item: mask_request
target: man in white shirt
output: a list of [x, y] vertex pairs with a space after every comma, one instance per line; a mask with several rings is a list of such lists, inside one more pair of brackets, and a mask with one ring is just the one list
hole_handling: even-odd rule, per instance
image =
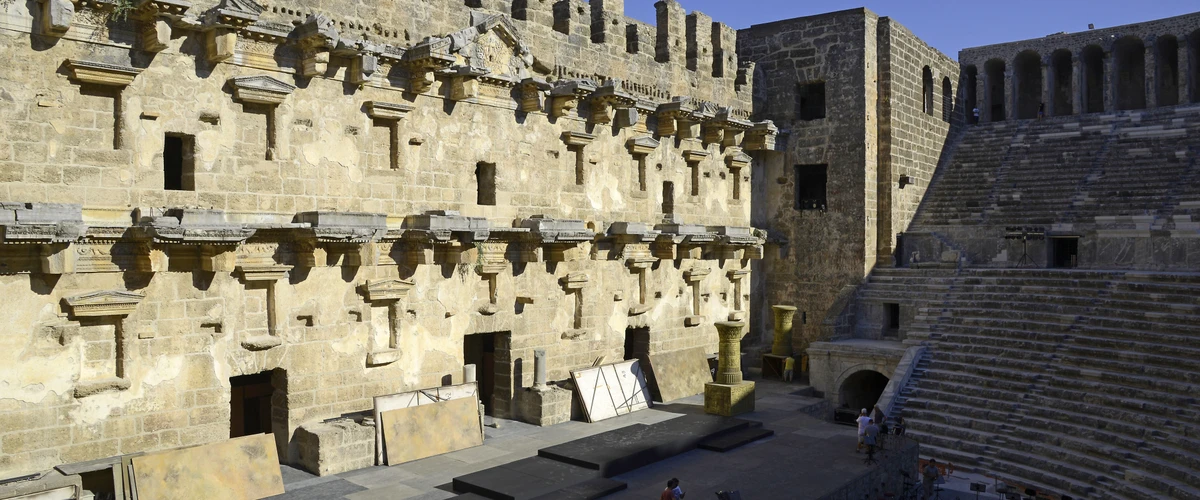
[[867, 413], [867, 409], [863, 408], [860, 412], [860, 416], [856, 420], [858, 427], [858, 444], [855, 452], [861, 452], [864, 445], [864, 437], [866, 429], [871, 420]]

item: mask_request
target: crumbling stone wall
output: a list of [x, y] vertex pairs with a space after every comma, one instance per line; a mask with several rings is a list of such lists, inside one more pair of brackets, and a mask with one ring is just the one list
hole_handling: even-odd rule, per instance
[[[749, 83], [711, 30], [728, 30], [694, 13], [691, 29], [680, 5], [668, 1], [656, 33], [675, 43], [623, 43], [618, 3], [596, 2], [597, 14], [607, 20], [602, 43], [582, 16], [569, 18], [570, 36], [555, 30], [547, 3], [531, 3], [510, 21], [456, 2], [269, 2], [260, 13], [237, 10], [254, 2], [198, 2], [186, 10], [137, 12], [124, 20], [86, 6], [68, 16], [60, 0], [4, 5], [0, 45], [10, 61], [0, 76], [0, 268], [0, 321], [8, 327], [0, 346], [0, 477], [71, 462], [217, 441], [230, 436], [230, 377], [270, 372], [273, 386], [272, 421], [282, 458], [298, 461], [298, 426], [371, 408], [371, 397], [460, 381], [466, 334], [499, 332], [494, 413], [521, 419], [512, 394], [532, 384], [532, 350], [546, 349], [550, 380], [567, 379], [571, 369], [622, 358], [625, 328], [650, 327], [650, 352], [716, 346], [714, 323], [749, 311], [744, 279], [750, 260], [761, 257], [762, 237], [749, 227], [751, 164], [770, 141], [771, 126], [749, 122]], [[165, 143], [180, 136], [194, 170], [183, 190], [166, 190]], [[480, 204], [475, 170], [483, 162], [495, 167], [495, 205]], [[663, 212], [663, 182], [675, 184], [673, 208]]]

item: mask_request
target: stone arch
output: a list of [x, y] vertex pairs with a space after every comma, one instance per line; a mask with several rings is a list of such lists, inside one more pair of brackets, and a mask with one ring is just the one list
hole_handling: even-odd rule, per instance
[[1144, 109], [1146, 105], [1145, 54], [1145, 46], [1142, 40], [1134, 36], [1127, 36], [1115, 41], [1113, 48], [1113, 55], [1114, 71], [1112, 72], [1115, 106], [1116, 110], [1127, 110]]
[[1104, 51], [1100, 46], [1090, 45], [1083, 48], [1080, 54], [1082, 72], [1081, 77], [1081, 108], [1084, 113], [1098, 113], [1104, 111], [1104, 87], [1105, 83], [1104, 74]]
[[1005, 81], [1006, 63], [1000, 59], [993, 59], [985, 62], [985, 99], [989, 121], [1002, 121], [1006, 119], [1005, 98]]
[[1037, 118], [1039, 108], [1042, 104], [1042, 83], [1041, 56], [1036, 52], [1029, 49], [1018, 54], [1013, 60], [1015, 104], [1016, 118], [1021, 119]]
[[1180, 63], [1178, 59], [1179, 47], [1178, 39], [1172, 35], [1165, 35], [1157, 38], [1154, 43], [1155, 55], [1154, 59], [1155, 65], [1154, 71], [1155, 79], [1155, 94], [1157, 106], [1171, 106], [1179, 104], [1179, 87]]
[[1051, 102], [1051, 114], [1055, 116], [1070, 115], [1073, 111], [1072, 84], [1074, 78], [1072, 56], [1071, 51], [1064, 49], [1053, 51], [1051, 58], [1051, 79], [1052, 83]]
[[838, 402], [840, 406], [847, 406], [854, 410], [865, 408], [869, 410], [876, 405], [888, 383], [889, 378], [873, 368], [865, 367], [858, 367], [858, 370], [848, 370], [849, 374], [839, 378], [837, 386], [839, 393]]
[[954, 97], [952, 83], [948, 77], [944, 77], [942, 81], [942, 119], [946, 122], [950, 122], [953, 111], [954, 103]]
[[1200, 103], [1200, 29], [1197, 29], [1187, 36], [1188, 56], [1187, 67], [1187, 83], [1189, 90], [1190, 102], [1195, 103]]
[[923, 107], [923, 111], [927, 114], [932, 116], [934, 113], [933, 109], [934, 103], [934, 99], [933, 94], [934, 90], [933, 76], [932, 71], [929, 66], [924, 66], [922, 73], [922, 85]]
[[978, 123], [974, 116], [974, 110], [979, 106], [977, 94], [978, 74], [978, 68], [974, 65], [969, 65], [964, 69], [965, 81], [965, 104], [964, 109], [966, 110], [968, 123]]

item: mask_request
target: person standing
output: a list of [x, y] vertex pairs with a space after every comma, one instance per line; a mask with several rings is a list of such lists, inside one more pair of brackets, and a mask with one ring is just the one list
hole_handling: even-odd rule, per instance
[[860, 409], [860, 415], [856, 420], [858, 427], [858, 444], [855, 451], [860, 453], [864, 445], [864, 435], [867, 427], [871, 420], [869, 416], [866, 408]]
[[925, 500], [929, 499], [933, 495], [936, 482], [940, 477], [940, 472], [936, 464], [937, 464], [936, 459], [930, 459], [928, 463], [922, 472], [923, 481], [922, 482], [923, 494], [922, 499]]
[[876, 423], [874, 419], [870, 419], [863, 435], [865, 444], [867, 445], [869, 453], [874, 453], [877, 445], [877, 438], [880, 432], [880, 428]]
[[665, 488], [660, 496], [660, 500], [681, 500], [684, 498], [685, 494], [681, 488], [679, 479], [673, 478], [667, 482], [667, 487]]
[[783, 381], [787, 382], [791, 382], [793, 378], [795, 361], [794, 358], [789, 356], [790, 357], [785, 358], [784, 365]]

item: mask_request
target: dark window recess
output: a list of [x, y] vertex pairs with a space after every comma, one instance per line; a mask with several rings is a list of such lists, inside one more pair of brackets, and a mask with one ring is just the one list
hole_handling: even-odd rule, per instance
[[194, 182], [194, 142], [192, 136], [178, 135], [165, 135], [163, 154], [164, 176], [164, 190], [180, 190], [191, 191], [195, 189]]
[[663, 191], [662, 212], [669, 215], [674, 213], [674, 187], [672, 182], [663, 182]]
[[1057, 268], [1075, 268], [1078, 264], [1078, 256], [1079, 238], [1051, 238], [1052, 246], [1052, 267]]
[[886, 315], [886, 328], [890, 330], [895, 330], [900, 328], [900, 306], [896, 303], [885, 303]]
[[826, 102], [825, 81], [800, 84], [797, 91], [798, 97], [798, 113], [800, 120], [816, 120], [826, 118]]
[[464, 360], [466, 364], [472, 364], [476, 365], [477, 381], [480, 398], [485, 407], [485, 414], [492, 415], [493, 404], [492, 402], [495, 386], [496, 361], [495, 356], [496, 350], [495, 341], [496, 337], [494, 333], [467, 334], [464, 338]]
[[480, 162], [476, 165], [475, 175], [477, 182], [477, 205], [496, 205], [496, 164], [492, 163]]
[[796, 192], [795, 209], [800, 210], [826, 210], [827, 174], [827, 165], [799, 165], [795, 167]]

